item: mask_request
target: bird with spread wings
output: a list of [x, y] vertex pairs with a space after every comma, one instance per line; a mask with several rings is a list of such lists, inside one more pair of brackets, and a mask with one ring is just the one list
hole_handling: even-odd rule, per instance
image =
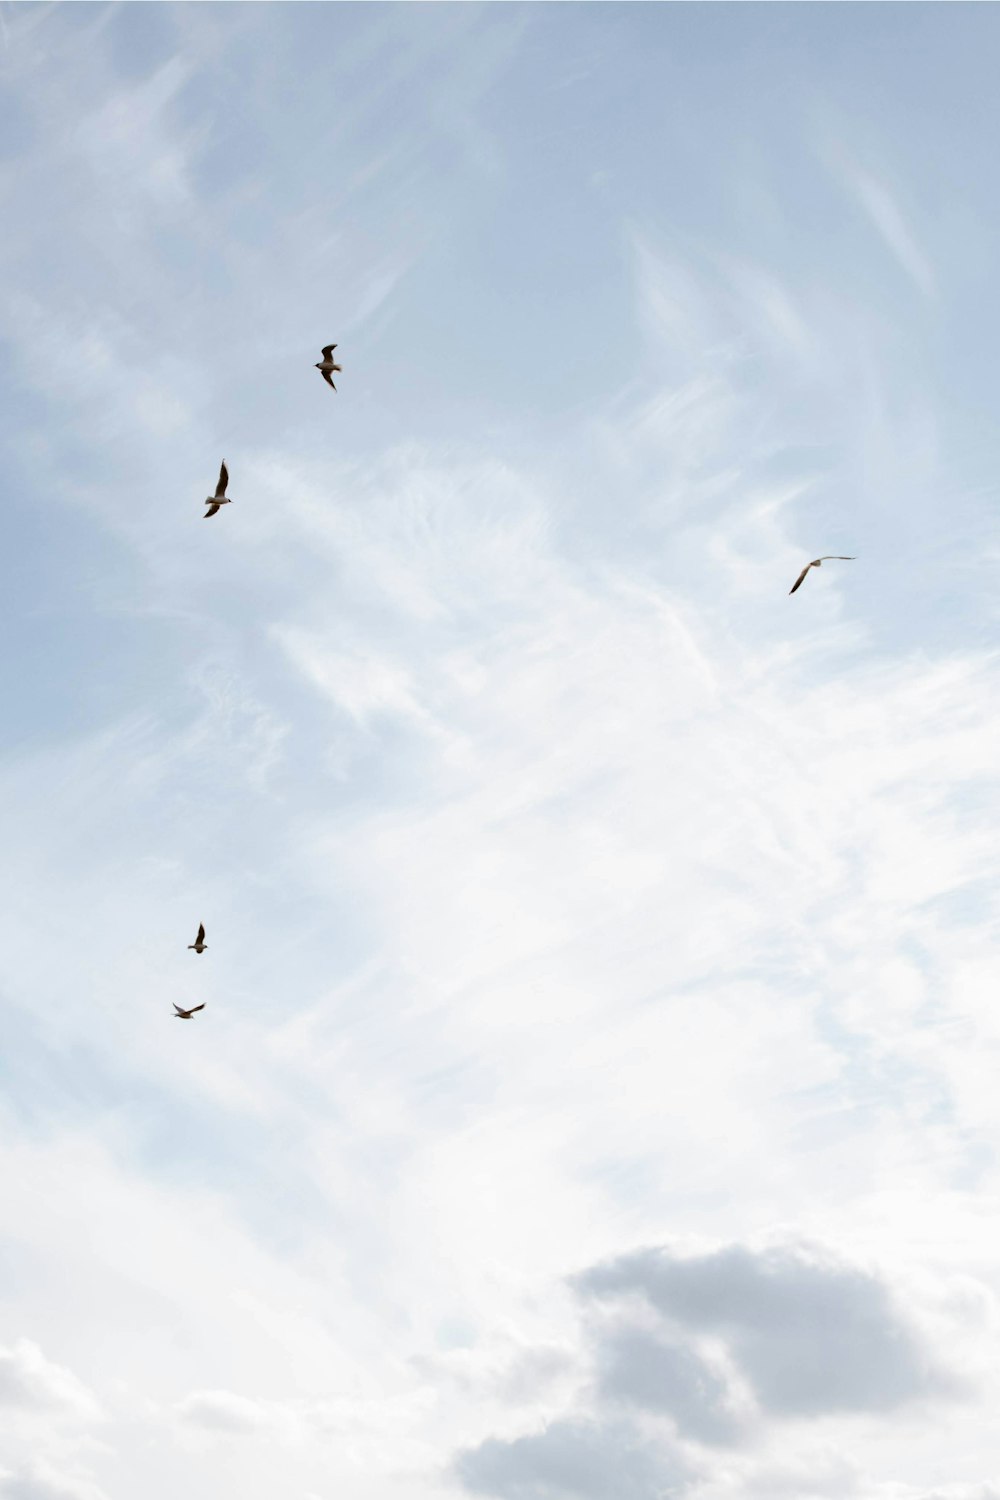
[[229, 478], [227, 466], [223, 460], [221, 467], [219, 478], [214, 496], [206, 498], [205, 503], [208, 507], [204, 519], [215, 515], [222, 505], [232, 503], [231, 499], [225, 494]]
[[342, 367], [333, 360], [333, 351], [337, 346], [334, 342], [323, 347], [322, 352], [323, 359], [321, 363], [317, 363], [314, 367], [320, 370], [325, 381], [336, 391], [336, 387], [332, 378], [333, 372], [340, 372]]
[[805, 566], [790, 590], [790, 594], [794, 593], [801, 585], [812, 567], [821, 567], [822, 560], [856, 560], [856, 557], [847, 557], [843, 555], [825, 555], [812, 561]]

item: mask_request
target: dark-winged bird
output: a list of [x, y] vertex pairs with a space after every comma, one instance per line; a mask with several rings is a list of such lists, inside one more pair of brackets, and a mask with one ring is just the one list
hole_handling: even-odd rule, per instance
[[342, 367], [333, 361], [332, 352], [338, 345], [330, 344], [322, 348], [323, 361], [314, 366], [319, 369], [327, 382], [336, 392], [336, 387], [332, 379], [333, 372], [340, 372]]
[[193, 950], [199, 954], [206, 950], [208, 945], [204, 942], [205, 936], [205, 925], [200, 923], [196, 938], [195, 943], [188, 945], [188, 949]]
[[809, 563], [805, 566], [790, 590], [790, 594], [794, 593], [801, 585], [805, 579], [810, 569], [814, 567], [819, 568], [823, 560], [856, 560], [856, 557], [846, 557], [842, 555], [826, 555], [816, 559]]
[[205, 1004], [203, 1003], [190, 1009], [184, 1009], [180, 1007], [174, 1001], [175, 1018], [184, 1019], [190, 1019], [194, 1013], [205, 1008]]
[[222, 505], [232, 503], [231, 499], [225, 494], [229, 479], [227, 467], [223, 460], [214, 497], [206, 497], [205, 503], [208, 507], [205, 518], [215, 515]]

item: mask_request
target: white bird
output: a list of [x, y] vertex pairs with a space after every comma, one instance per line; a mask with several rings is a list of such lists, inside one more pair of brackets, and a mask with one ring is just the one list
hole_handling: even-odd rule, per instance
[[320, 370], [327, 383], [336, 391], [336, 387], [332, 379], [332, 373], [341, 371], [342, 367], [333, 361], [332, 352], [338, 345], [330, 344], [322, 348], [323, 361], [313, 366]]
[[214, 497], [206, 497], [205, 504], [209, 507], [204, 518], [210, 517], [216, 514], [222, 505], [232, 503], [231, 499], [225, 493], [229, 479], [227, 467], [223, 460]]
[[814, 567], [819, 568], [823, 560], [856, 560], [856, 557], [848, 557], [841, 555], [825, 555], [812, 561], [805, 566], [789, 592], [791, 594], [795, 592], [801, 585], [805, 579], [810, 569]]
[[186, 1010], [180, 1007], [174, 1001], [175, 1018], [186, 1019], [190, 1019], [194, 1013], [205, 1008], [205, 1003]]
[[187, 947], [199, 954], [206, 950], [208, 945], [204, 942], [205, 936], [205, 925], [200, 923], [195, 942]]

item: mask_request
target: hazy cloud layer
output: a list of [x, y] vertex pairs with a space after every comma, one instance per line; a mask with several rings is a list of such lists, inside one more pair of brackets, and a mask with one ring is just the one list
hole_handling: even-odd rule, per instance
[[260, 1403], [226, 1391], [193, 1392], [178, 1405], [177, 1412], [181, 1420], [212, 1430], [230, 1433], [251, 1433], [273, 1426], [273, 1419], [267, 1408]]
[[[968, 1499], [1000, 1488], [996, 1411], [1000, 859], [997, 452], [995, 61], [1000, 15], [993, 7], [17, 6], [0, 10], [0, 432], [5, 478], [0, 1000], [0, 1495], [36, 1500], [274, 1500], [454, 1500], [462, 1491], [539, 1500], [676, 1493], [687, 1500]], [[209, 522], [200, 507], [225, 457], [235, 503]], [[335, 396], [311, 366], [332, 338], [345, 369]], [[820, 551], [858, 554], [816, 573], [789, 599], [798, 569]], [[172, 1002], [206, 1007], [177, 1027]], [[210, 951], [187, 952], [200, 920]]]
[[25, 1471], [13, 1473], [0, 1473], [0, 1495], [6, 1500], [107, 1500], [105, 1492], [89, 1479], [58, 1474], [44, 1465], [32, 1465]]
[[20, 1339], [10, 1348], [0, 1347], [0, 1407], [15, 1407], [55, 1414], [62, 1413], [91, 1420], [100, 1414], [93, 1396], [71, 1371], [47, 1359], [39, 1348], [28, 1339]]

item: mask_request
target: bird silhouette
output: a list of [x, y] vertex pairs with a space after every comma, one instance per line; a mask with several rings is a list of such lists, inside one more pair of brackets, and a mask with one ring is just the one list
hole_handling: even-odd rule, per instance
[[819, 568], [823, 560], [856, 560], [856, 557], [848, 557], [841, 555], [825, 555], [812, 561], [805, 566], [790, 590], [790, 594], [794, 593], [801, 585], [805, 579], [810, 569], [814, 567]]

